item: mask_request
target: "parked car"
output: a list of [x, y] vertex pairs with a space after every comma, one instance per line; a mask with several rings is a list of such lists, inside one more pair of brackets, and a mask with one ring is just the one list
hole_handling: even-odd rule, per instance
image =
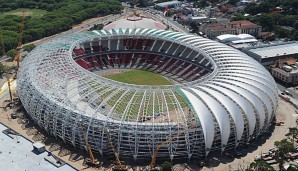
[[263, 159], [262, 158], [260, 155], [256, 155], [255, 157], [255, 161]]
[[284, 90], [283, 93], [289, 96], [293, 96], [288, 90]]

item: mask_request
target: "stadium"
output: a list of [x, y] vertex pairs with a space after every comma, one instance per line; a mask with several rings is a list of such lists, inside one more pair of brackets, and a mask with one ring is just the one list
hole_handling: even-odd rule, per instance
[[[107, 133], [108, 132], [119, 157], [137, 160], [151, 159], [155, 150], [162, 142], [168, 142], [161, 147], [158, 153], [158, 158], [169, 159], [186, 159], [206, 157], [212, 152], [222, 152], [252, 141], [267, 131], [275, 114], [278, 101], [277, 87], [274, 80], [266, 69], [250, 57], [226, 45], [193, 35], [155, 29], [120, 29], [89, 31], [55, 38], [37, 47], [24, 59], [18, 73], [17, 90], [24, 107], [33, 120], [50, 134], [61, 139], [75, 147], [85, 149], [83, 130], [87, 136], [89, 143], [93, 151], [105, 156], [111, 153]], [[157, 74], [171, 82], [164, 85], [153, 85], [131, 84], [107, 78], [105, 75], [128, 72], [133, 70], [144, 71]]]

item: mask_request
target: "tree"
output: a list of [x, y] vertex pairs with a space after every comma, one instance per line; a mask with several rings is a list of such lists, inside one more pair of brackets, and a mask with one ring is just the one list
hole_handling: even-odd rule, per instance
[[264, 30], [272, 31], [272, 30], [274, 26], [274, 22], [272, 18], [272, 15], [268, 14], [263, 14], [259, 16], [258, 21], [260, 25], [264, 28]]
[[130, 2], [129, 3], [132, 8], [137, 4], [136, 0], [130, 0]]
[[232, 19], [233, 21], [244, 20], [249, 20], [250, 17], [248, 16], [244, 16], [244, 14], [240, 13], [239, 13], [235, 14], [235, 15]]
[[274, 144], [277, 149], [277, 151], [275, 153], [275, 160], [279, 163], [279, 167], [280, 169], [282, 168], [284, 163], [286, 160], [286, 155], [290, 152], [294, 150], [294, 148], [293, 143], [288, 141], [287, 139], [282, 139], [284, 140], [274, 142]]
[[17, 53], [17, 50], [16, 49], [12, 49], [10, 50], [6, 53], [7, 55], [8, 56], [14, 58]]
[[279, 13], [272, 15], [272, 18], [274, 22], [274, 24], [279, 25], [280, 24], [285, 25], [283, 24], [284, 20], [284, 17], [285, 19], [284, 15], [283, 15]]
[[290, 128], [289, 127], [289, 132], [285, 135], [289, 138], [290, 138], [293, 144], [294, 147], [295, 137], [297, 137], [298, 135], [298, 128], [294, 127]]
[[198, 24], [196, 22], [192, 21], [190, 24], [190, 28], [193, 30], [190, 32], [195, 33], [197, 32], [199, 28], [198, 29]]
[[252, 162], [250, 165], [245, 171], [253, 171], [257, 170], [266, 171], [274, 171], [274, 168], [268, 164], [264, 161], [254, 161], [256, 162]]
[[274, 33], [280, 38], [285, 38], [289, 36], [290, 32], [291, 31], [286, 30], [283, 28], [277, 25], [277, 26], [274, 27]]
[[168, 17], [170, 17], [174, 15], [175, 14], [173, 10], [169, 9], [166, 15]]
[[[66, 0], [40, 0], [36, 1], [30, 0], [21, 0], [16, 1], [6, 0], [0, 0], [0, 13], [19, 8], [24, 8], [41, 9], [46, 10], [44, 15], [36, 16], [32, 17], [27, 15], [25, 18], [25, 27], [23, 39], [23, 43], [27, 43], [44, 37], [53, 35], [66, 30], [70, 29], [72, 25], [77, 24], [87, 19], [104, 15], [120, 13], [123, 7], [122, 7], [120, 2], [116, 0], [102, 0], [98, 1], [92, 0], [76, 0], [72, 1]], [[19, 24], [20, 26], [21, 17], [17, 15], [5, 15], [1, 17], [0, 24], [2, 32], [2, 36], [4, 44], [4, 48], [8, 51], [17, 47], [18, 43]], [[2, 48], [0, 44], [1, 50]]]
[[291, 37], [290, 36], [291, 40], [298, 40], [298, 30], [292, 30]]
[[289, 164], [291, 165], [287, 168], [287, 171], [297, 171], [298, 169], [298, 165], [293, 164]]
[[166, 161], [162, 164], [161, 169], [161, 171], [172, 171], [172, 164], [170, 162]]
[[298, 21], [296, 21], [293, 25], [294, 29], [298, 30]]
[[33, 44], [27, 44], [29, 45], [25, 45], [23, 48], [25, 51], [29, 52], [33, 50], [36, 46]]

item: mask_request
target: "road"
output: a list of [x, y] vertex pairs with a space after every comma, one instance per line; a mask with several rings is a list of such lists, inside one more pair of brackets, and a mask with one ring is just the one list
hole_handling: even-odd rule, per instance
[[170, 17], [165, 17], [161, 11], [153, 10], [155, 9], [149, 9], [147, 10], [143, 10], [144, 12], [152, 18], [159, 21], [167, 24], [175, 30], [176, 30], [183, 33], [189, 33], [189, 30], [185, 29], [184, 26], [183, 26], [177, 22], [172, 20]]
[[298, 99], [298, 94], [292, 89], [286, 87], [278, 83], [277, 84], [278, 89], [282, 92], [285, 90], [289, 91], [292, 96], [292, 98], [296, 99], [297, 101]]
[[[124, 14], [122, 13], [123, 14], [110, 15], [103, 17], [98, 18], [98, 20], [91, 22], [85, 24], [83, 23], [78, 26], [73, 28], [73, 29], [48, 37], [42, 39], [34, 42], [33, 43], [37, 46], [43, 43], [43, 42], [56, 37], [59, 36], [81, 32], [87, 30], [96, 24], [101, 24], [101, 23], [105, 25], [106, 24], [109, 22], [111, 22], [115, 21], [119, 18], [123, 17]], [[164, 17], [160, 11], [152, 10], [147, 11], [149, 10], [143, 11], [145, 13], [152, 18], [159, 21], [169, 24], [169, 26], [173, 28], [173, 29], [183, 33], [188, 33], [190, 32], [186, 29], [180, 24], [167, 17]], [[155, 15], [151, 13], [156, 13]]]
[[75, 33], [81, 32], [89, 29], [95, 25], [96, 24], [101, 24], [101, 23], [105, 25], [106, 24], [111, 21], [111, 22], [117, 20], [119, 18], [123, 17], [123, 15], [119, 14], [115, 14], [117, 15], [110, 15], [102, 17], [99, 17], [98, 20], [92, 22], [88, 22], [80, 24], [67, 31], [61, 33], [48, 37], [32, 42], [26, 44], [30, 44], [32, 43], [36, 45], [37, 46], [50, 39], [52, 39], [58, 36], [62, 36]]

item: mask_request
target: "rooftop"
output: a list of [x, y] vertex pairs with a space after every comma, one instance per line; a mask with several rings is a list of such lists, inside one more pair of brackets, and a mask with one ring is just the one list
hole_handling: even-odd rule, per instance
[[[32, 171], [73, 171], [77, 170], [73, 168], [66, 164], [58, 168], [53, 165], [43, 158], [47, 156], [47, 152], [42, 153], [40, 154], [36, 154], [32, 152], [33, 148], [32, 143], [26, 139], [21, 136], [12, 135], [13, 139], [1, 132], [6, 129], [8, 128], [1, 124], [0, 125], [0, 162], [1, 168], [5, 170], [18, 171], [25, 171], [23, 170]], [[19, 143], [16, 142], [19, 141]]]
[[206, 23], [204, 27], [207, 28], [208, 28], [213, 31], [220, 31], [235, 30], [229, 26], [225, 25], [226, 24], [216, 23]]
[[231, 35], [233, 34], [226, 34], [218, 36], [217, 35], [217, 39], [222, 41], [226, 39], [233, 39], [240, 40], [251, 39], [255, 39], [255, 37], [251, 35], [247, 34]]
[[235, 44], [249, 43], [258, 42], [258, 40], [256, 39], [245, 39], [243, 40], [236, 40], [231, 42]]
[[216, 39], [218, 39], [220, 42], [225, 43], [229, 43], [231, 42], [235, 44], [244, 43], [251, 43], [259, 41], [253, 36], [248, 34], [245, 34], [234, 35], [230, 34], [225, 34], [223, 35], [217, 36]]
[[164, 2], [160, 3], [157, 3], [156, 6], [163, 7], [169, 6], [177, 4], [182, 4], [182, 2], [180, 1], [175, 0], [173, 1]]
[[283, 42], [285, 43], [280, 43], [267, 45], [255, 47], [248, 48], [247, 50], [256, 54], [262, 57], [263, 58], [267, 58], [281, 56], [287, 55], [298, 54], [298, 42]]
[[233, 21], [229, 23], [232, 25], [240, 28], [255, 28], [260, 27], [260, 26], [249, 21], [245, 20], [241, 20], [237, 21]]
[[274, 70], [280, 72], [278, 73], [283, 73], [285, 75], [289, 76], [294, 74], [298, 74], [298, 69], [291, 68], [293, 69], [290, 71], [289, 72], [284, 70], [285, 69], [280, 68], [276, 67], [278, 68], [271, 68]]

